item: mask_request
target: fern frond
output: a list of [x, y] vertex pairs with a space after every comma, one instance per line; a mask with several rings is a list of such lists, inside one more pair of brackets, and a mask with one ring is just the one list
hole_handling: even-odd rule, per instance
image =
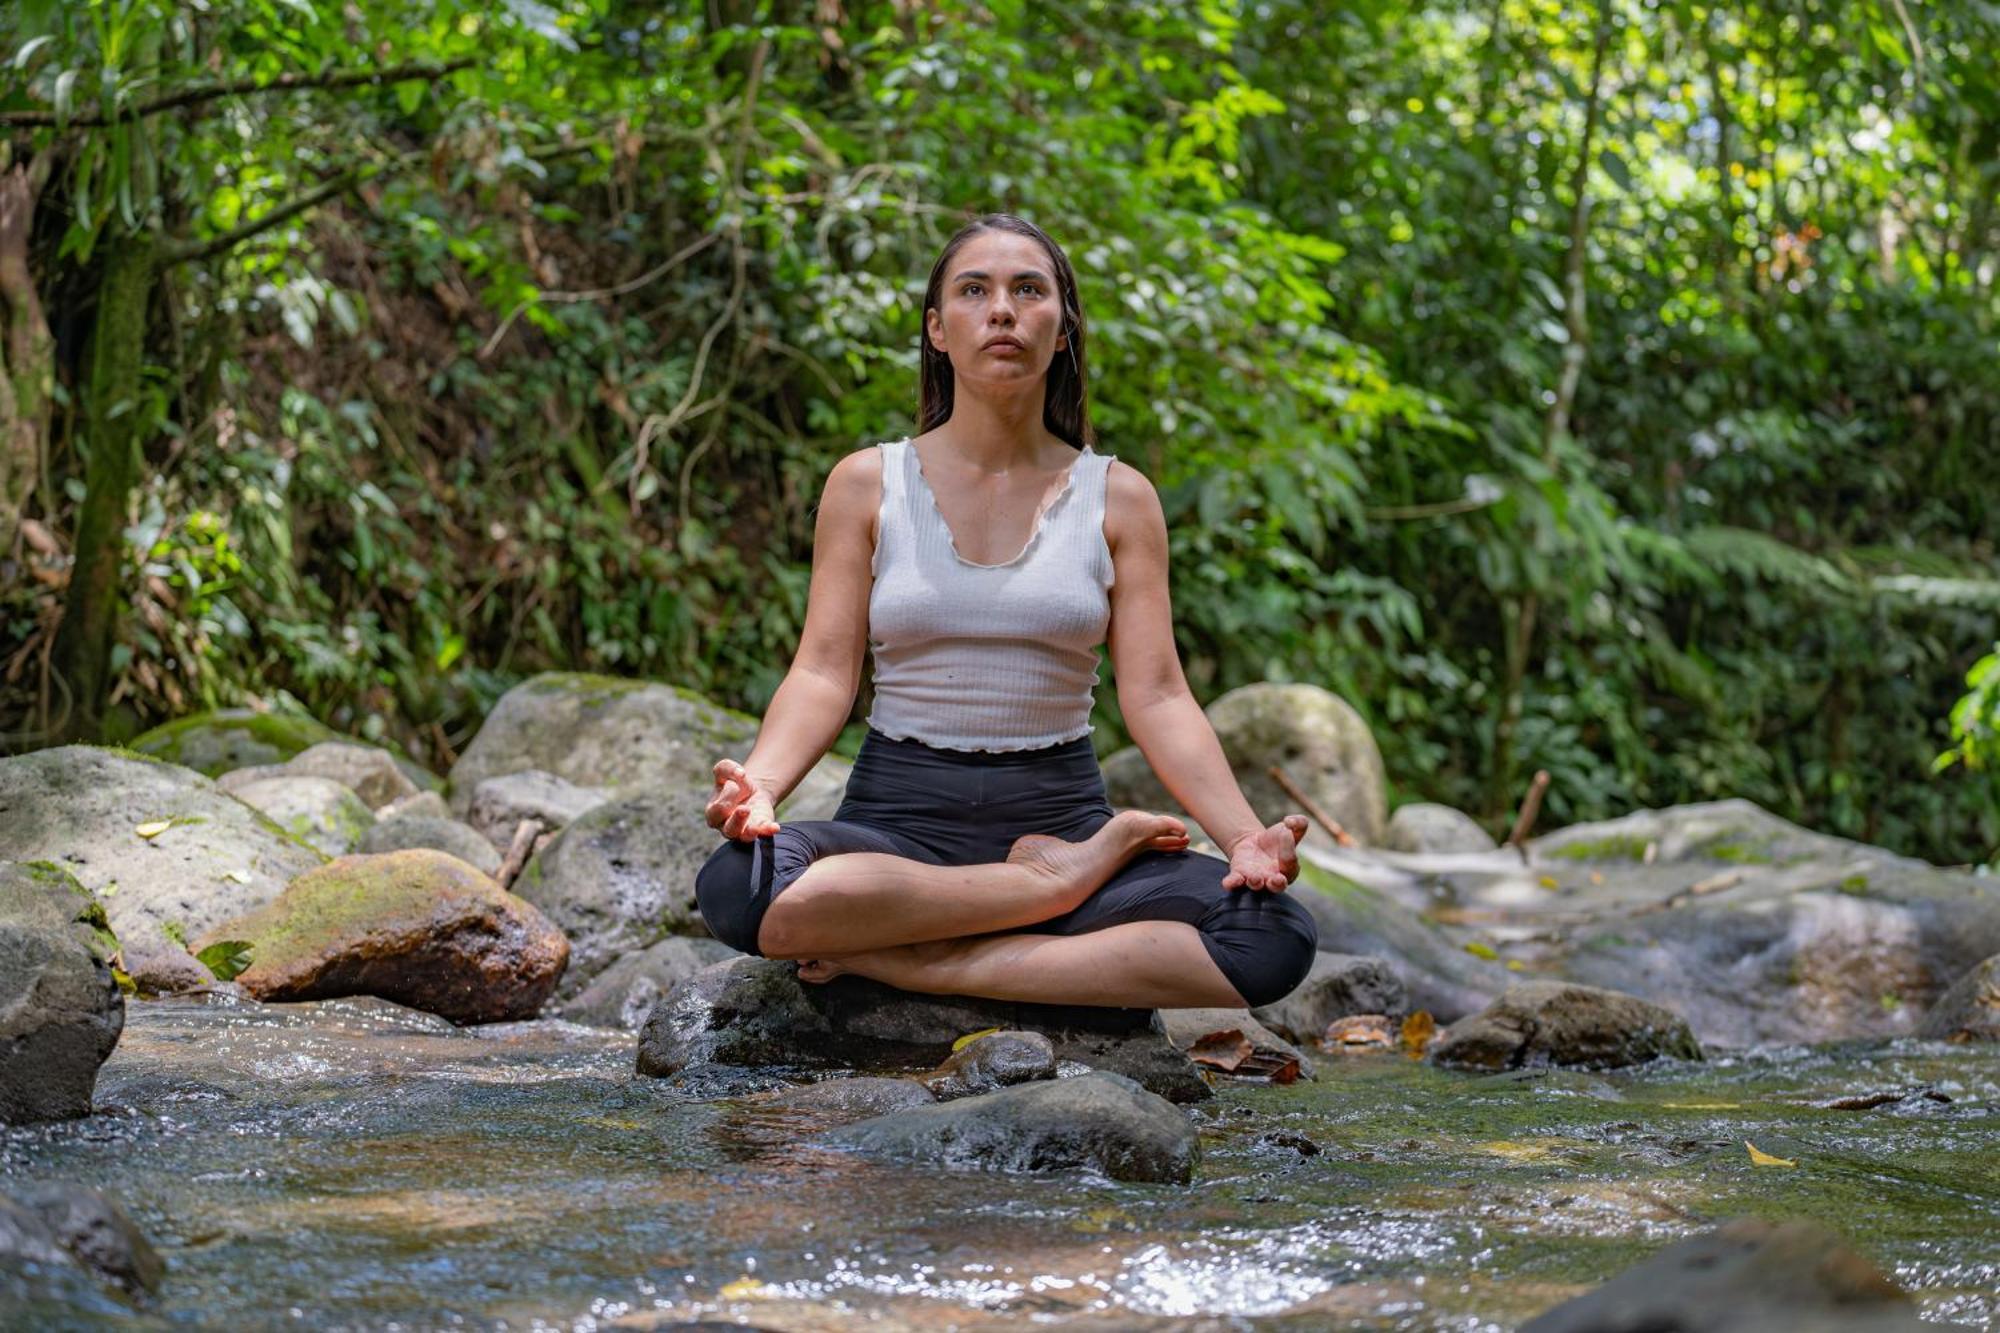
[[2000, 611], [2000, 578], [1939, 578], [1917, 575], [1880, 576], [1870, 580], [1869, 588], [1878, 593], [1907, 598], [1922, 605]]
[[1771, 535], [1747, 529], [1717, 526], [1692, 531], [1683, 539], [1690, 553], [1717, 572], [1750, 581], [1768, 583], [1820, 594], [1854, 595], [1856, 585], [1827, 559], [1799, 549]]

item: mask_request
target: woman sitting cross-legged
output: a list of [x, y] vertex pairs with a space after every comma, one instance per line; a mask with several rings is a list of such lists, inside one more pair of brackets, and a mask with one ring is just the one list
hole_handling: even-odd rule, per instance
[[[1305, 976], [1317, 948], [1314, 921], [1284, 890], [1297, 873], [1302, 816], [1262, 827], [1239, 788], [1215, 733], [1185, 682], [1173, 641], [1164, 514], [1153, 486], [1135, 469], [1093, 449], [1086, 409], [1084, 321], [1070, 262], [1040, 229], [1006, 214], [970, 223], [947, 244], [929, 276], [922, 345], [919, 435], [851, 453], [832, 469], [819, 508], [807, 617], [797, 654], [747, 759], [718, 761], [708, 819], [726, 838], [697, 877], [699, 909], [716, 937], [742, 951], [798, 961], [807, 982], [854, 972], [913, 992], [1142, 1008], [1262, 1005], [1285, 995]], [[1088, 734], [1098, 646], [1107, 641], [1126, 727], [1168, 790], [1203, 826], [1228, 860], [1189, 852], [1186, 825], [1169, 815], [1111, 811]], [[777, 822], [773, 809], [830, 746], [850, 714], [866, 649], [874, 655], [874, 707], [841, 804], [833, 819]]]

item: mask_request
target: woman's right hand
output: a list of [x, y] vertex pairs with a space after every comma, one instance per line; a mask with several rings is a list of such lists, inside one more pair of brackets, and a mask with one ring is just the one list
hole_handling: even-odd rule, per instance
[[745, 841], [776, 833], [779, 827], [771, 797], [747, 772], [739, 762], [724, 758], [714, 766], [715, 793], [706, 807], [706, 821], [728, 838]]

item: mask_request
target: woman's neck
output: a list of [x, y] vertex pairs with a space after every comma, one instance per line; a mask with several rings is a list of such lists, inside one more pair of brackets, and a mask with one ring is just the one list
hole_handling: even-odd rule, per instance
[[962, 382], [955, 387], [952, 414], [935, 432], [958, 457], [981, 472], [998, 475], [1020, 466], [1039, 467], [1058, 444], [1066, 450], [1069, 446], [1046, 429], [1043, 421], [1046, 384], [1044, 380], [1038, 391], [986, 396]]

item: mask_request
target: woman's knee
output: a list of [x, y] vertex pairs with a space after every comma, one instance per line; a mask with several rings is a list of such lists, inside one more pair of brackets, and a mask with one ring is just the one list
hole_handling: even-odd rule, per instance
[[[716, 849], [697, 872], [695, 883], [697, 905], [704, 922], [714, 938], [743, 953], [757, 953], [757, 933], [768, 898], [768, 880], [771, 859], [767, 849], [761, 858], [753, 844], [731, 839]], [[761, 868], [767, 881], [763, 886], [757, 882]]]
[[1240, 890], [1233, 893], [1198, 926], [1212, 958], [1249, 1007], [1272, 1004], [1294, 990], [1308, 975], [1318, 949], [1317, 926], [1308, 911], [1287, 893]]

